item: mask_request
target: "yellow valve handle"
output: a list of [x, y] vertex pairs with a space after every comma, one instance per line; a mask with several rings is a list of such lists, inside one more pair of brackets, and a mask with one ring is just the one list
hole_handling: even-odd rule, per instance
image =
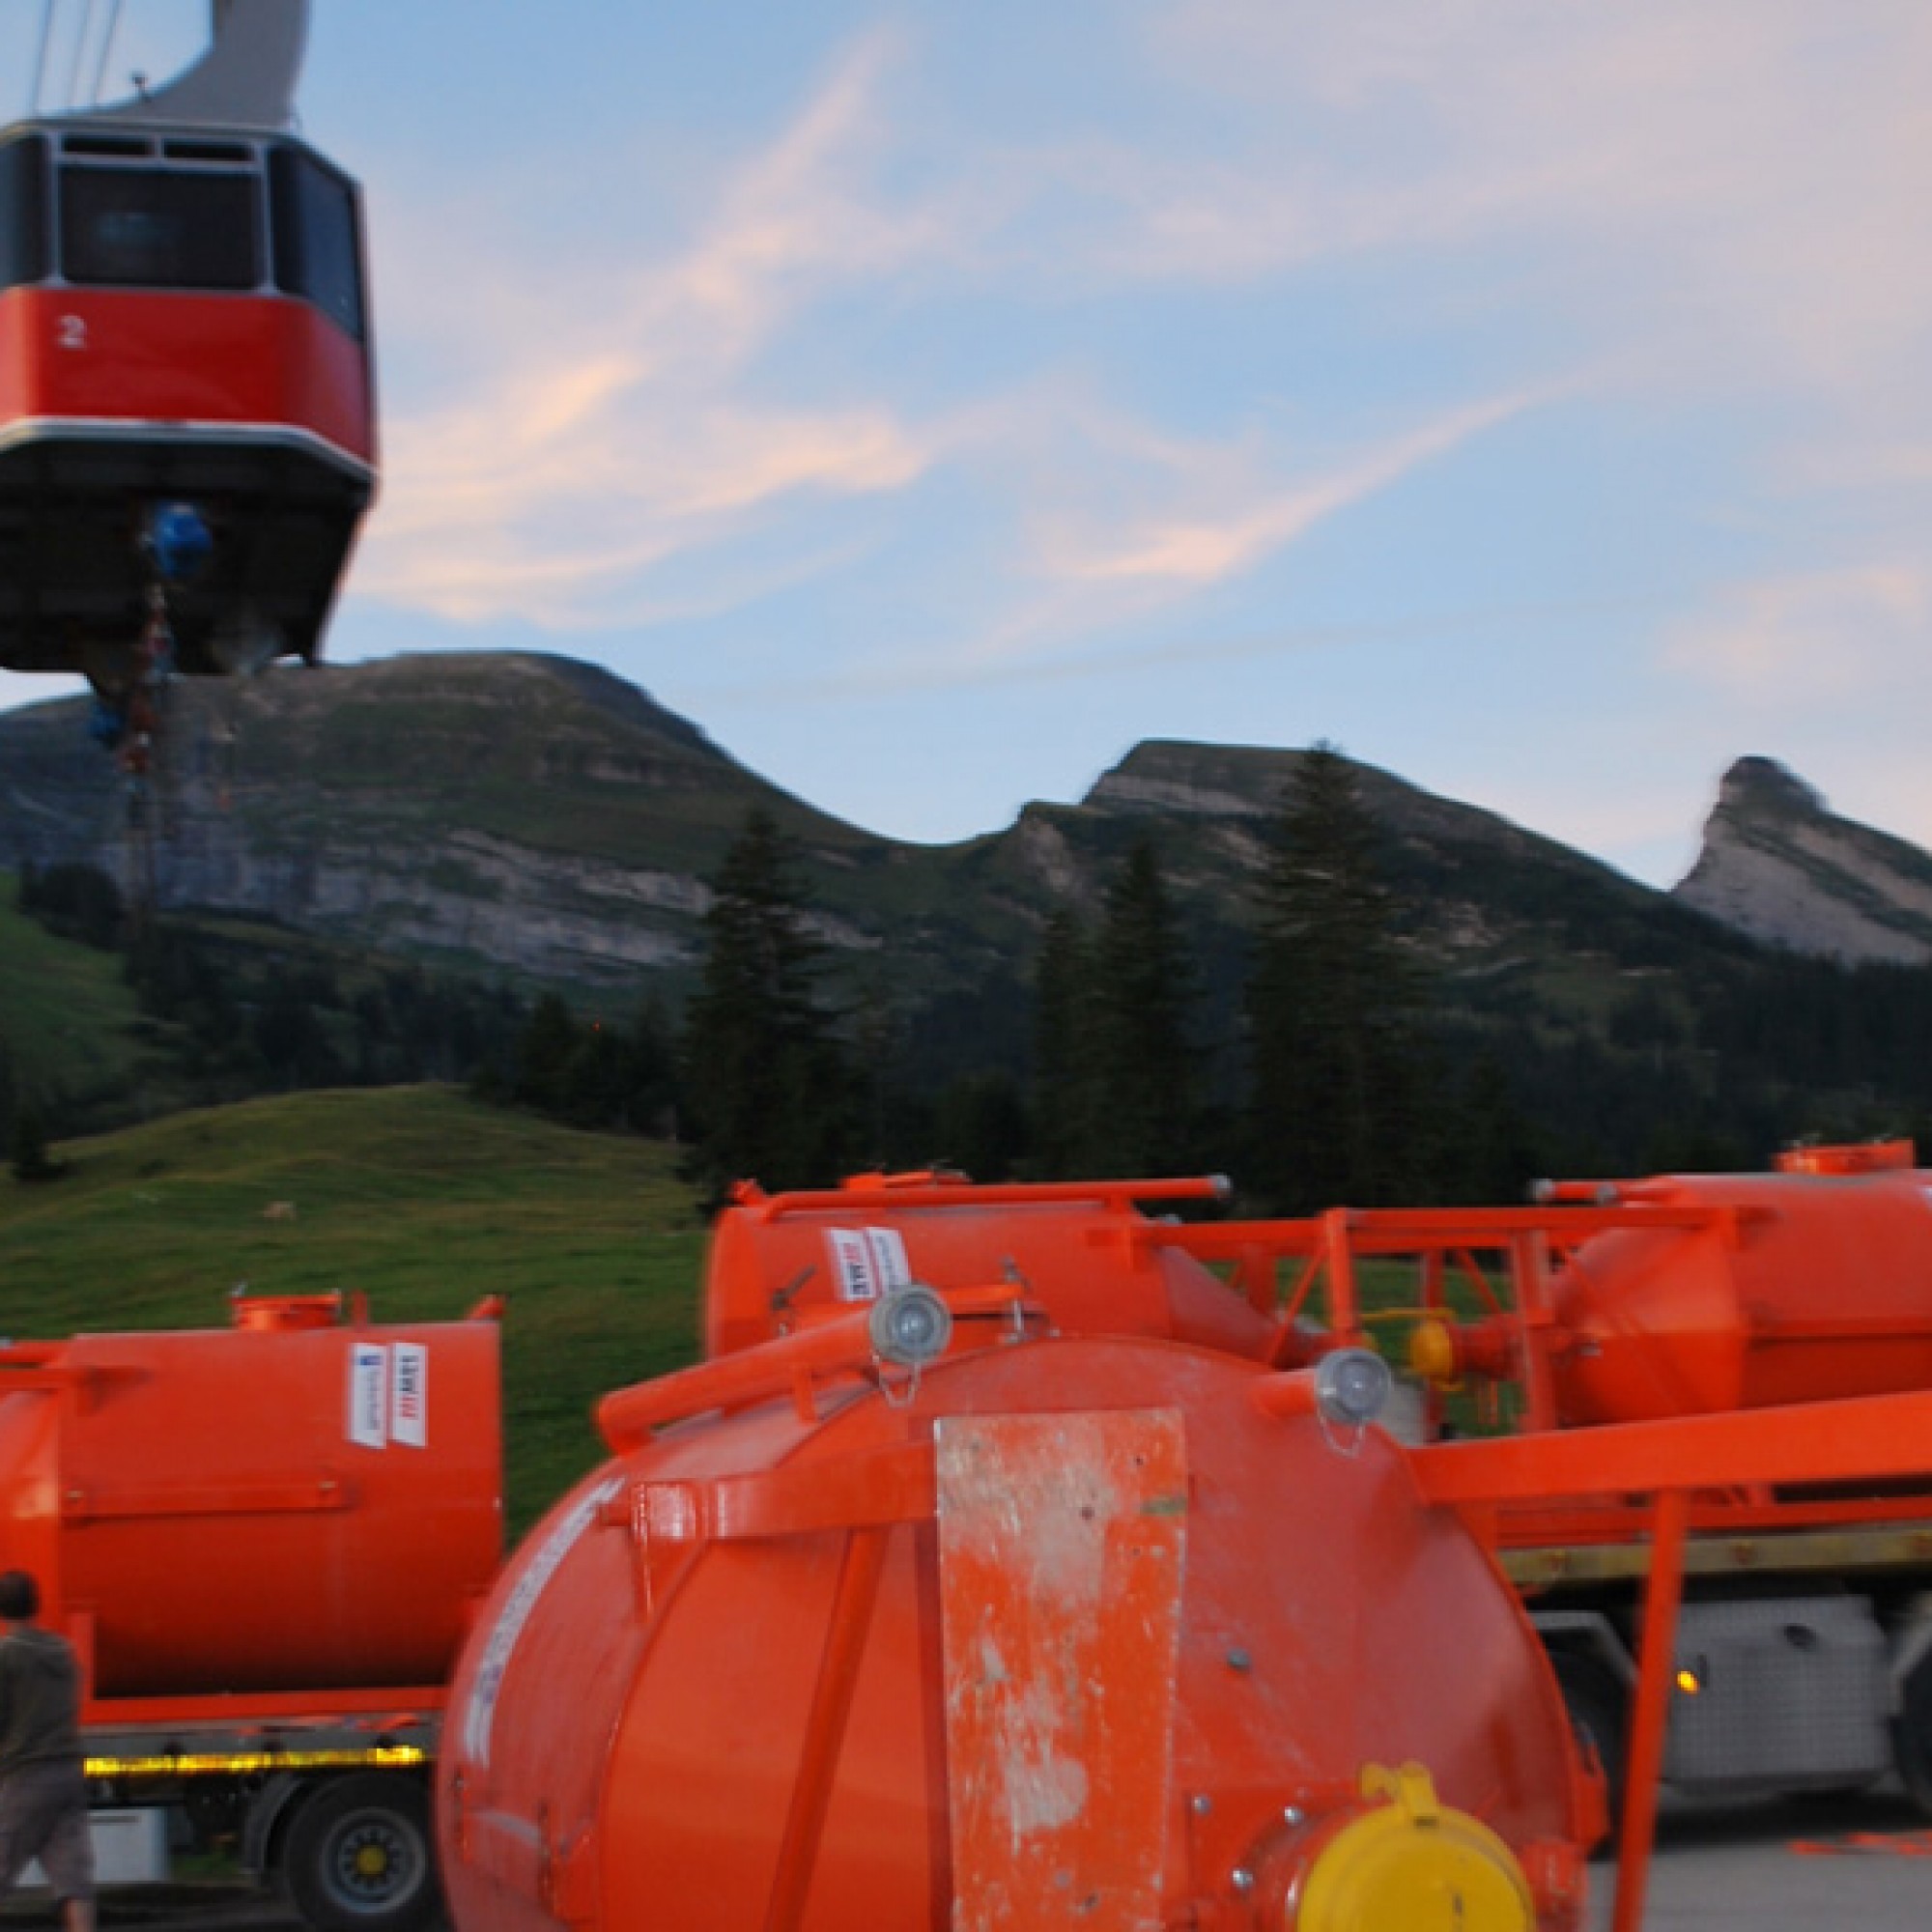
[[1456, 1347], [1449, 1329], [1439, 1319], [1431, 1319], [1418, 1323], [1409, 1335], [1408, 1357], [1410, 1371], [1421, 1380], [1441, 1388], [1458, 1385], [1459, 1378]]
[[1520, 1865], [1504, 1841], [1473, 1816], [1441, 1804], [1426, 1767], [1412, 1763], [1394, 1768], [1370, 1764], [1361, 1773], [1360, 1789], [1372, 1806], [1347, 1826], [1321, 1851], [1301, 1887], [1293, 1932], [1535, 1932], [1535, 1906]]

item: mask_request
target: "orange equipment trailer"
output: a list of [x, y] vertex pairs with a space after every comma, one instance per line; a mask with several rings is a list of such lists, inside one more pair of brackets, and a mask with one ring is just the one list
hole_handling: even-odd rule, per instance
[[0, 1344], [0, 1567], [29, 1569], [42, 1582], [44, 1621], [73, 1640], [85, 1665], [88, 1769], [102, 1808], [164, 1811], [178, 1826], [238, 1836], [250, 1865], [276, 1880], [318, 1932], [401, 1932], [431, 1918], [438, 1901], [428, 1825], [428, 1782], [453, 1655], [501, 1554], [501, 1459], [497, 1321], [377, 1326], [334, 1296], [236, 1297], [229, 1329], [79, 1335], [64, 1342]]
[[1579, 1767], [1558, 1689], [1516, 1598], [1455, 1509], [1426, 1498], [1401, 1446], [1367, 1423], [1388, 1376], [1366, 1350], [1278, 1373], [1264, 1359], [1274, 1324], [1186, 1254], [1141, 1246], [1130, 1188], [963, 1189], [942, 1181], [769, 1199], [747, 1190], [718, 1230], [707, 1302], [712, 1359], [607, 1398], [598, 1417], [612, 1459], [562, 1500], [507, 1565], [458, 1667], [438, 1777], [444, 1887], [459, 1932], [601, 1926], [632, 1932], [843, 1932], [860, 1923], [990, 1932], [1076, 1924], [1109, 1932], [1174, 1926], [1559, 1932], [1581, 1924], [1584, 1850], [1601, 1829], [1601, 1787]]
[[[1613, 1430], [1650, 1424], [1673, 1450], [1685, 1491], [1684, 1579], [1662, 1777], [1687, 1792], [1736, 1793], [1857, 1788], [1895, 1769], [1919, 1805], [1932, 1811], [1932, 1438], [1907, 1434], [1895, 1471], [1836, 1472], [1774, 1456], [1796, 1406], [1829, 1404], [1849, 1418], [1859, 1401], [1932, 1389], [1932, 1174], [1915, 1167], [1909, 1144], [1795, 1150], [1769, 1173], [1546, 1185], [1537, 1206], [1513, 1209], [1335, 1211], [1312, 1220], [1150, 1230], [1143, 1239], [1225, 1267], [1260, 1308], [1281, 1308], [1280, 1360], [1296, 1360], [1401, 1323], [1423, 1388], [1423, 1435], [1450, 1434], [1448, 1393], [1553, 1454], [1588, 1456]], [[1638, 1678], [1638, 1634], [1655, 1527], [1648, 1497], [1623, 1493], [1606, 1460], [1599, 1482], [1540, 1497], [1530, 1483], [1495, 1508], [1490, 1531], [1549, 1650], [1576, 1716], [1618, 1771]], [[1702, 1418], [1739, 1417], [1761, 1452], [1744, 1476], [1721, 1477], [1710, 1460]], [[1413, 1268], [1389, 1309], [1391, 1264]]]
[[[1889, 1687], [1902, 1686], [1901, 1761], [1911, 1775], [1926, 1609], [1881, 1563], [1834, 1592], [1802, 1579], [1829, 1536], [1932, 1564], [1932, 1395], [1918, 1388], [1917, 1303], [1894, 1280], [1864, 1302], [1861, 1226], [1911, 1233], [1932, 1177], [1881, 1172], [1567, 1191], [1532, 1209], [1334, 1213], [1308, 1222], [1191, 1223], [1139, 1212], [1218, 1194], [1212, 1181], [980, 1188], [947, 1176], [865, 1177], [836, 1191], [773, 1197], [743, 1187], [713, 1240], [703, 1365], [609, 1397], [599, 1417], [613, 1459], [562, 1502], [505, 1570], [459, 1667], [440, 1774], [439, 1833], [458, 1932], [545, 1932], [563, 1925], [825, 1932], [851, 1924], [1243, 1928], [1550, 1932], [1581, 1922], [1583, 1853], [1603, 1830], [1600, 1797], [1563, 1712], [1612, 1760], [1631, 1728], [1614, 1927], [1636, 1928], [1666, 1731], [1757, 1685], [1765, 1712], [1795, 1683], [1863, 1695], [1859, 1749], [1831, 1758], [1833, 1782], [1874, 1774]], [[1389, 1317], [1411, 1325], [1433, 1375], [1516, 1378], [1524, 1433], [1449, 1440], [1434, 1386], [1413, 1447], [1362, 1426], [1384, 1370], [1359, 1344]], [[1772, 1322], [1736, 1320], [1800, 1256], [1825, 1307], [1804, 1341], [1797, 1294]], [[1626, 1340], [1636, 1297], [1671, 1368], [1629, 1354], [1626, 1386], [1602, 1372]], [[1405, 1310], [1366, 1309], [1371, 1271], [1401, 1256], [1417, 1267]], [[1596, 1575], [1616, 1597], [1552, 1599], [1548, 1584]], [[1615, 1685], [1614, 1710], [1588, 1704], [1584, 1662]], [[1704, 1413], [1657, 1400], [1658, 1385], [1706, 1389]], [[1759, 1350], [1818, 1347], [1809, 1378]], [[1589, 1386], [1600, 1418], [1571, 1426], [1563, 1406]], [[1819, 1746], [1779, 1777], [1823, 1781]], [[1846, 1594], [1865, 1635], [1845, 1641]]]

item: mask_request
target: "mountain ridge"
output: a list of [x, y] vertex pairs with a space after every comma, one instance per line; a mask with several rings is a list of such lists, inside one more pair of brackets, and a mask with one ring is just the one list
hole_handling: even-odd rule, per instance
[[1932, 959], [1932, 856], [1901, 838], [1836, 816], [1821, 793], [1774, 759], [1745, 756], [1727, 770], [1706, 826], [1698, 859], [1673, 892], [1682, 901], [1759, 940], [1815, 956], [1917, 965]]
[[[865, 831], [770, 783], [687, 720], [606, 669], [555, 654], [416, 654], [226, 684], [180, 681], [174, 686], [154, 858], [161, 903], [278, 922], [301, 930], [592, 991], [659, 974], [676, 990], [698, 960], [710, 879], [749, 809], [769, 809], [802, 852], [821, 939], [851, 963], [905, 953], [904, 972], [939, 989], [963, 989], [1022, 963], [1055, 909], [1095, 910], [1113, 866], [1138, 837], [1152, 836], [1210, 953], [1240, 943], [1272, 816], [1302, 752], [1151, 738], [1133, 747], [1075, 802], [1031, 801], [1009, 826], [945, 845], [920, 845]], [[1383, 829], [1397, 883], [1426, 903], [1427, 938], [1453, 966], [1479, 972], [1555, 948], [1644, 952], [1688, 917], [1747, 939], [1842, 959], [1932, 957], [1932, 858], [1904, 840], [1833, 817], [1816, 791], [1771, 759], [1747, 756], [1724, 776], [1696, 866], [1667, 894], [1492, 811], [1430, 792], [1376, 766], [1354, 764], [1362, 801]], [[0, 866], [83, 861], [125, 872], [129, 847], [106, 761], [84, 741], [85, 699], [70, 697], [0, 714]]]

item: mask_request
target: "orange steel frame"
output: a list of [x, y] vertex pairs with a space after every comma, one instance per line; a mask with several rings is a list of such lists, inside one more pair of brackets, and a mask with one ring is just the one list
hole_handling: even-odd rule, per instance
[[[1447, 1282], [1460, 1279], [1492, 1315], [1514, 1318], [1517, 1345], [1508, 1368], [1523, 1396], [1518, 1433], [1488, 1439], [1434, 1441], [1411, 1452], [1416, 1474], [1430, 1500], [1458, 1509], [1492, 1548], [1649, 1542], [1611, 1932], [1638, 1932], [1654, 1835], [1688, 1537], [1697, 1528], [1740, 1531], [1932, 1519], [1932, 1393], [1918, 1392], [1635, 1423], [1558, 1429], [1550, 1357], [1561, 1340], [1548, 1291], [1555, 1266], [1585, 1238], [1616, 1229], [1714, 1231], [1729, 1240], [1752, 1209], [1624, 1199], [1606, 1206], [1585, 1189], [1565, 1189], [1549, 1205], [1517, 1209], [1335, 1209], [1310, 1219], [1193, 1225], [1141, 1223], [1132, 1237], [1151, 1248], [1176, 1248], [1223, 1270], [1258, 1310], [1275, 1315], [1274, 1367], [1370, 1340], [1359, 1293], [1359, 1263], [1407, 1257], [1420, 1267], [1418, 1312], [1448, 1314]], [[1904, 1480], [1918, 1487], [1884, 1498], [1780, 1500], [1776, 1486]], [[1427, 1420], [1431, 1435], [1440, 1426], [1440, 1404], [1432, 1391]], [[1323, 1315], [1323, 1331], [1311, 1337], [1302, 1317]]]
[[[1648, 1543], [1612, 1932], [1639, 1932], [1647, 1885], [1688, 1541], [1695, 1529], [1786, 1529], [1932, 1519], [1932, 1391], [1565, 1430], [1558, 1427], [1551, 1358], [1563, 1340], [1549, 1294], [1553, 1272], [1582, 1241], [1613, 1230], [1713, 1232], [1731, 1241], [1761, 1209], [1645, 1199], [1641, 1184], [1622, 1186], [1614, 1203], [1587, 1184], [1560, 1185], [1546, 1204], [1526, 1208], [1332, 1210], [1310, 1219], [1183, 1224], [1138, 1217], [1133, 1204], [1224, 1199], [1226, 1184], [1208, 1179], [983, 1186], [933, 1175], [867, 1177], [835, 1193], [742, 1199], [741, 1205], [770, 1214], [867, 1205], [994, 1207], [1062, 1199], [1093, 1202], [1121, 1218], [1099, 1237], [1148, 1251], [1178, 1250], [1219, 1271], [1276, 1325], [1259, 1402], [1300, 1403], [1309, 1393], [1299, 1370], [1330, 1350], [1366, 1344], [1375, 1314], [1363, 1311], [1357, 1269], [1364, 1261], [1407, 1258], [1419, 1265], [1419, 1314], [1453, 1314], [1447, 1289], [1458, 1281], [1490, 1315], [1514, 1324], [1515, 1345], [1491, 1366], [1522, 1392], [1517, 1433], [1486, 1439], [1434, 1440], [1409, 1452], [1418, 1482], [1430, 1501], [1458, 1511], [1490, 1548]], [[650, 1512], [668, 1538], [768, 1533], [775, 1520], [844, 1524], [855, 1537], [787, 1840], [777, 1927], [788, 1925], [821, 1824], [818, 1762], [843, 1725], [845, 1648], [867, 1616], [873, 1584], [867, 1531], [927, 1514], [933, 1478], [923, 1454], [904, 1451], [872, 1459], [837, 1496], [785, 1482], [782, 1471], [697, 1486], [663, 1485]], [[846, 1317], [794, 1339], [781, 1363], [761, 1365], [762, 1388], [739, 1387], [727, 1364], [713, 1363], [607, 1400], [599, 1419], [613, 1445], [636, 1439], [696, 1406], [789, 1389], [803, 1415], [813, 1412], [815, 1384], [859, 1339], [861, 1318]], [[1025, 1321], [1033, 1311], [1006, 1285], [947, 1294], [956, 1315]], [[1878, 1498], [1779, 1498], [1776, 1486], [1905, 1480], [1907, 1492]], [[1427, 1420], [1433, 1436], [1442, 1418], [1433, 1391]]]
[[1914, 1393], [1438, 1444], [1411, 1452], [1423, 1492], [1434, 1501], [1455, 1507], [1480, 1524], [1510, 1504], [1583, 1501], [1608, 1489], [1650, 1495], [1651, 1561], [1645, 1589], [1612, 1932], [1636, 1932], [1640, 1925], [1658, 1796], [1693, 1474], [1697, 1487], [1922, 1477], [1932, 1468], [1932, 1392]]
[[[798, 1932], [807, 1906], [870, 1621], [876, 1605], [890, 1529], [902, 1524], [938, 1525], [941, 1516], [941, 1455], [934, 1438], [921, 1437], [824, 1464], [770, 1466], [742, 1473], [650, 1479], [606, 1503], [607, 1519], [631, 1522], [642, 1557], [638, 1588], [646, 1604], [674, 1588], [680, 1553], [701, 1544], [840, 1530], [845, 1540], [764, 1918], [765, 1932]], [[853, 1375], [875, 1376], [867, 1311], [855, 1310], [771, 1344], [753, 1358], [724, 1356], [607, 1398], [598, 1412], [599, 1429], [615, 1448], [696, 1415], [788, 1395], [808, 1419]], [[954, 1350], [991, 1347], [1038, 1315], [1009, 1284], [944, 1291], [956, 1322]], [[1144, 1418], [1114, 1417], [1145, 1482], [1171, 1490], [1185, 1482]], [[1267, 1413], [1311, 1411], [1315, 1399], [1312, 1377], [1293, 1368], [1258, 1378], [1249, 1398]], [[1424, 1484], [1430, 1500], [1463, 1509], [1495, 1479], [1488, 1469], [1463, 1468], [1452, 1461]], [[1108, 1856], [1086, 1842], [1082, 1829], [1058, 1844], [1065, 1857]], [[1136, 1517], [1138, 1543], [1163, 1542], [1161, 1520]], [[976, 1843], [972, 1850], [995, 1865], [1011, 1848]], [[1125, 1621], [1128, 1637], [1152, 1618], [1141, 1604]], [[1136, 1649], [1130, 1682], [1145, 1675], [1149, 1660]], [[1117, 1667], [1122, 1634], [1103, 1639]], [[1174, 1575], [1176, 1518], [1164, 1542]], [[1035, 1923], [1023, 1905], [1013, 1922]], [[985, 1595], [976, 1582], [971, 1600], [980, 1606]], [[1162, 1788], [1154, 1777], [1142, 1796]], [[1080, 1624], [1094, 1621], [1084, 1605]]]
[[[1447, 1288], [1457, 1281], [1492, 1316], [1512, 1321], [1517, 1339], [1495, 1378], [1520, 1390], [1519, 1432], [1539, 1434], [1558, 1427], [1551, 1360], [1565, 1339], [1551, 1308], [1550, 1282], [1555, 1271], [1582, 1241], [1614, 1230], [1714, 1232], [1728, 1242], [1760, 1209], [1720, 1206], [1645, 1203], [1626, 1190], [1619, 1204], [1471, 1209], [1335, 1209], [1308, 1219], [1188, 1225], [1147, 1222], [1134, 1227], [1132, 1238], [1151, 1248], [1175, 1248], [1222, 1270], [1258, 1310], [1277, 1317], [1273, 1365], [1289, 1367], [1335, 1348], [1369, 1345], [1377, 1316], [1362, 1309], [1358, 1269], [1365, 1261], [1410, 1260], [1418, 1266], [1417, 1300], [1402, 1313], [1452, 1316]], [[1922, 1492], [1880, 1497], [1774, 1497], [1764, 1477], [1730, 1486], [1704, 1481], [1690, 1499], [1688, 1528], [1737, 1534], [1932, 1519], [1932, 1454], [1911, 1473], [1927, 1477]], [[1628, 1507], [1608, 1481], [1569, 1502], [1524, 1495], [1496, 1522], [1492, 1540], [1509, 1548], [1624, 1544], [1642, 1534], [1645, 1513]], [[1433, 1388], [1426, 1397], [1426, 1431], [1433, 1439], [1442, 1421], [1442, 1400]], [[1806, 1325], [1806, 1334], [1824, 1334], [1844, 1325], [1827, 1317]], [[1298, 1324], [1310, 1315], [1321, 1318], [1317, 1334]], [[1824, 1481], [1802, 1473], [1781, 1480], [1795, 1483]]]
[[[1650, 1499], [1635, 1519], [1652, 1546], [1645, 1594], [1611, 1932], [1639, 1932], [1647, 1887], [1692, 1489], [1744, 1489], [1776, 1484], [1921, 1477], [1932, 1471], [1932, 1391], [1767, 1409], [1434, 1443], [1410, 1451], [1415, 1479], [1428, 1501], [1459, 1512], [1492, 1545], [1503, 1515], [1520, 1507], [1584, 1506], [1606, 1491]], [[786, 1932], [798, 1923], [824, 1823], [830, 1776], [850, 1709], [855, 1661], [875, 1599], [886, 1527], [929, 1519], [937, 1502], [930, 1443], [918, 1442], [866, 1456], [828, 1484], [825, 1471], [766, 1470], [748, 1475], [654, 1483], [616, 1507], [639, 1513], [642, 1546], [662, 1564], [679, 1545], [809, 1528], [844, 1527], [849, 1540], [791, 1802], [767, 1926]], [[599, 1418], [609, 1439], [634, 1441], [696, 1410], [788, 1392], [809, 1412], [818, 1387], [867, 1359], [865, 1315], [855, 1312], [780, 1345], [754, 1375], [727, 1357], [608, 1400]], [[1257, 1254], [1277, 1235], [1294, 1238], [1296, 1224], [1187, 1229], [1145, 1224], [1135, 1236], [1161, 1245]], [[999, 1318], [1022, 1317], [1025, 1303], [1008, 1286], [948, 1293], [954, 1315], [992, 1324], [961, 1342], [983, 1347], [996, 1338]], [[1265, 1406], [1290, 1406], [1310, 1396], [1307, 1378], [1290, 1367], [1261, 1379], [1252, 1394]], [[1403, 1216], [1406, 1239], [1426, 1221], [1457, 1240], [1473, 1225], [1462, 1217]], [[1349, 1217], [1326, 1217], [1326, 1226], [1348, 1236], [1360, 1231]], [[1522, 1249], [1537, 1267], [1547, 1263], [1546, 1245]]]

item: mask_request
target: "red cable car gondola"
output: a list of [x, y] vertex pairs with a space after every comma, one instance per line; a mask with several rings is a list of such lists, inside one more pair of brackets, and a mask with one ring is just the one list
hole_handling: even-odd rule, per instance
[[[213, 44], [201, 61], [169, 86], [116, 107], [32, 117], [0, 131], [0, 667], [20, 671], [76, 671], [112, 696], [150, 671], [160, 582], [172, 669], [240, 672], [287, 655], [312, 661], [376, 475], [373, 386], [358, 187], [291, 131], [293, 85], [306, 33], [307, 0], [214, 0]], [[184, 554], [164, 554], [185, 520], [206, 529]]]

